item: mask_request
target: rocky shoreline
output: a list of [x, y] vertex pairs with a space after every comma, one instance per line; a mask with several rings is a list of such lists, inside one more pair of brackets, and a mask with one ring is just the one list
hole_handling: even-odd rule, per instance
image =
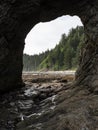
[[0, 96], [0, 130], [98, 130], [98, 94], [96, 93], [92, 93], [90, 92], [88, 87], [79, 86], [72, 86], [71, 84], [74, 78], [74, 75], [70, 75], [58, 74], [60, 75], [52, 74], [44, 74], [40, 73], [42, 74], [25, 74], [23, 75], [23, 79], [26, 85], [22, 88], [5, 94]]

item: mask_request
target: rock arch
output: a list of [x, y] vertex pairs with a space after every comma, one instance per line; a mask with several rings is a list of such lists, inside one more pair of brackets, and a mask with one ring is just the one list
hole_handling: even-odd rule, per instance
[[69, 14], [72, 15], [78, 15], [81, 19], [84, 25], [85, 34], [86, 38], [83, 50], [82, 50], [79, 67], [76, 74], [76, 79], [75, 83], [80, 85], [84, 85], [88, 86], [93, 90], [97, 88], [98, 82], [98, 29], [98, 4], [97, 0], [92, 1], [90, 0], [59, 0], [6, 0], [1, 0], [0, 3], [0, 92], [9, 90], [17, 87], [22, 85], [22, 78], [21, 78], [23, 63], [22, 65], [22, 60], [24, 45], [24, 40], [27, 34], [33, 26], [39, 22], [44, 21], [48, 21], [63, 15]]

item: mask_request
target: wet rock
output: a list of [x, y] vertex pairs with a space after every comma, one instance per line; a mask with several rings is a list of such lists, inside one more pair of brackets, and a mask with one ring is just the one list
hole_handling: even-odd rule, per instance
[[24, 110], [26, 109], [27, 110], [31, 108], [34, 103], [33, 100], [25, 100], [23, 101], [18, 101], [18, 105], [17, 103], [19, 109]]
[[80, 130], [84, 129], [93, 130], [97, 130], [98, 128], [98, 99], [98, 95], [93, 93], [93, 94], [89, 92], [88, 87], [78, 87], [74, 87], [69, 84], [62, 83], [57, 81], [58, 82], [43, 83], [38, 84], [34, 83], [32, 83], [29, 87], [29, 81], [26, 87], [25, 87], [19, 90], [17, 90], [13, 92], [2, 95], [0, 99], [0, 130], [51, 130]]
[[30, 97], [31, 99], [31, 96], [34, 100], [36, 98], [40, 95], [40, 91], [36, 89], [37, 90], [33, 89], [33, 90], [30, 88], [24, 91], [26, 92], [24, 93], [25, 97]]

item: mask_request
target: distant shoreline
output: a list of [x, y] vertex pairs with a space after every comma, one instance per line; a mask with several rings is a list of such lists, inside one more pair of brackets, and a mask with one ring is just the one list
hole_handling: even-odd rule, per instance
[[68, 70], [64, 71], [23, 71], [23, 75], [28, 74], [38, 75], [41, 74], [56, 74], [69, 75], [75, 75], [75, 72], [77, 71], [73, 70]]

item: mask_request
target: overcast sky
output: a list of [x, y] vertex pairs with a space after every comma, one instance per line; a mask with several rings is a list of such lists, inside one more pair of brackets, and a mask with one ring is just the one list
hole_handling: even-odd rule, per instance
[[68, 16], [63, 16], [56, 19], [52, 21], [44, 23], [40, 23], [33, 27], [33, 28], [27, 36], [25, 40], [25, 46], [24, 53], [31, 55], [36, 54], [38, 54], [47, 50], [48, 48], [49, 50], [55, 47], [55, 45], [59, 43], [61, 36], [63, 33], [68, 34], [69, 30], [72, 28], [76, 28], [77, 25], [82, 26], [82, 24], [79, 18], [80, 17], [75, 16], [73, 17], [66, 15]]

